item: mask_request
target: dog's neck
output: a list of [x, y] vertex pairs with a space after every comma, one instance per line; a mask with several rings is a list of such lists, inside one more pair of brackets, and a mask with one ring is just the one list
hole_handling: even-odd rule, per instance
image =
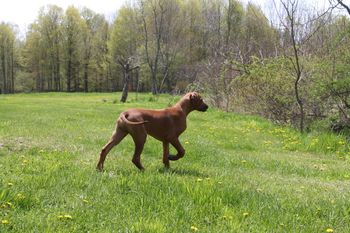
[[186, 96], [185, 96], [179, 100], [174, 106], [174, 107], [178, 107], [179, 108], [184, 112], [186, 116], [192, 111], [194, 110], [191, 107], [189, 98]]

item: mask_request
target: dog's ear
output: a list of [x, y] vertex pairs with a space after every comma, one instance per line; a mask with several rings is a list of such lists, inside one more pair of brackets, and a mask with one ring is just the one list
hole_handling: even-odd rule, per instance
[[190, 93], [190, 100], [193, 100], [197, 98], [198, 96], [199, 95], [195, 92], [191, 92], [193, 93]]

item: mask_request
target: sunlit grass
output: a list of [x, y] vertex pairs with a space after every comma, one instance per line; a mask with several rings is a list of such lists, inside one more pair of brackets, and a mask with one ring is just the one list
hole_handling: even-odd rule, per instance
[[301, 134], [290, 128], [277, 126], [259, 117], [238, 115], [231, 113], [225, 113], [212, 109], [205, 113], [194, 112], [189, 115], [187, 129], [180, 139], [186, 150], [186, 155], [182, 160], [171, 163], [171, 170], [164, 170], [162, 163], [162, 144], [149, 136], [142, 157], [146, 172], [139, 172], [130, 161], [134, 147], [129, 136], [108, 155], [105, 165], [106, 172], [99, 173], [94, 170], [100, 150], [110, 137], [118, 114], [125, 109], [132, 107], [162, 108], [174, 103], [179, 98], [163, 95], [155, 98], [147, 94], [136, 95], [132, 92], [129, 103], [119, 104], [120, 93], [84, 94], [41, 94], [0, 95], [0, 232], [294, 232], [350, 232], [350, 203], [350, 172], [348, 143], [344, 137], [328, 134]]

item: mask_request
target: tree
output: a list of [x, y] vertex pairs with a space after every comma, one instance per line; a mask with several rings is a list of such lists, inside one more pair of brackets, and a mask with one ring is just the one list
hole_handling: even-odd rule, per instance
[[140, 17], [142, 25], [142, 32], [146, 63], [147, 63], [151, 72], [151, 78], [152, 94], [157, 94], [158, 90], [157, 77], [161, 52], [161, 42], [166, 24], [165, 19], [165, 15], [168, 10], [167, 6], [168, 6], [171, 1], [169, 0], [157, 0], [147, 1], [139, 0], [140, 10]]
[[123, 6], [119, 11], [119, 13], [113, 24], [111, 28], [110, 37], [108, 44], [110, 59], [116, 78], [117, 76], [118, 78], [120, 73], [123, 73], [123, 95], [122, 100], [126, 101], [127, 94], [125, 92], [129, 89], [130, 80], [132, 83], [133, 76], [131, 72], [133, 66], [137, 66], [137, 64], [130, 64], [138, 60], [139, 55], [138, 55], [137, 49], [140, 45], [140, 38], [136, 18], [136, 14], [135, 9], [129, 6]]
[[90, 68], [91, 59], [93, 55], [93, 44], [94, 36], [95, 36], [98, 29], [98, 25], [96, 23], [96, 19], [98, 16], [91, 10], [87, 8], [83, 8], [81, 15], [83, 19], [84, 23], [82, 27], [82, 33], [83, 49], [82, 47], [83, 53], [83, 65], [83, 82], [84, 92], [88, 92], [89, 90], [89, 78]]
[[14, 93], [15, 87], [15, 34], [12, 26], [8, 24], [2, 23], [0, 25], [0, 93]]
[[94, 78], [91, 83], [93, 87], [94, 91], [104, 91], [102, 90], [110, 91], [110, 82], [108, 54], [109, 27], [109, 25], [104, 16], [100, 14], [96, 14], [94, 18], [94, 22], [96, 30], [94, 34], [92, 43], [93, 45], [93, 50], [90, 64], [91, 66], [91, 72]]
[[45, 51], [45, 46], [44, 46], [42, 34], [40, 32], [40, 26], [36, 23], [32, 23], [29, 27], [23, 51], [24, 66], [27, 72], [31, 74], [33, 81], [34, 79], [35, 86], [33, 89], [40, 92], [45, 90], [45, 80], [44, 76], [45, 72], [45, 63], [47, 55]]
[[122, 92], [122, 96], [120, 101], [124, 103], [127, 100], [129, 87], [130, 73], [132, 70], [140, 68], [138, 67], [140, 66], [136, 66], [132, 67], [132, 59], [130, 58], [126, 60], [120, 59], [118, 61], [123, 70], [124, 76], [124, 84]]
[[299, 107], [300, 119], [299, 129], [302, 133], [304, 130], [304, 118], [305, 120], [304, 106], [303, 102], [300, 96], [299, 87], [299, 83], [302, 77], [302, 66], [300, 60], [300, 41], [298, 41], [297, 32], [298, 17], [297, 12], [298, 14], [298, 0], [289, 0], [285, 2], [281, 0], [281, 3], [284, 9], [287, 16], [287, 21], [285, 25], [285, 29], [292, 46], [292, 53], [293, 55], [289, 57], [293, 65], [294, 73], [295, 75], [294, 90], [296, 101]]
[[62, 30], [63, 10], [59, 7], [54, 5], [50, 5], [45, 8], [41, 8], [39, 15], [38, 24], [40, 32], [42, 36], [42, 42], [46, 51], [48, 54], [48, 62], [45, 62], [46, 67], [47, 71], [47, 89], [50, 91], [54, 90], [57, 91], [62, 91], [61, 72], [61, 59], [62, 37]]
[[80, 77], [79, 79], [80, 62], [82, 57], [81, 52], [82, 48], [81, 46], [83, 22], [81, 18], [80, 14], [78, 10], [72, 6], [67, 8], [63, 22], [63, 26], [64, 30], [63, 34], [64, 40], [63, 46], [65, 51], [65, 63], [67, 91], [80, 91]]

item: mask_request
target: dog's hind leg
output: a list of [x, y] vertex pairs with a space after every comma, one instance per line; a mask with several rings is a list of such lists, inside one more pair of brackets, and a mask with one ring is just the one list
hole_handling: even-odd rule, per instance
[[144, 168], [141, 163], [141, 154], [143, 150], [147, 135], [145, 128], [143, 126], [141, 127], [136, 127], [138, 128], [131, 133], [130, 133], [134, 141], [135, 147], [134, 155], [133, 156], [132, 161], [137, 168], [141, 170], [144, 170]]
[[110, 150], [115, 146], [120, 143], [120, 142], [128, 133], [117, 127], [117, 128], [113, 133], [111, 138], [107, 144], [103, 147], [100, 154], [100, 158], [96, 168], [98, 168], [96, 169], [102, 172], [105, 159]]

